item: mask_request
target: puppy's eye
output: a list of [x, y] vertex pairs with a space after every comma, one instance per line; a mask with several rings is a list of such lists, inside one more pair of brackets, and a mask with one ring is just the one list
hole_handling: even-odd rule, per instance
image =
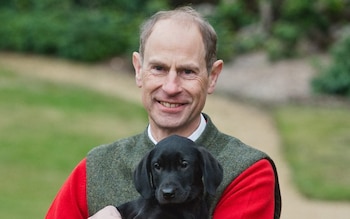
[[160, 168], [160, 164], [156, 162], [156, 163], [153, 164], [154, 169], [159, 170]]
[[181, 168], [187, 168], [188, 166], [188, 162], [186, 161], [182, 161], [181, 164]]

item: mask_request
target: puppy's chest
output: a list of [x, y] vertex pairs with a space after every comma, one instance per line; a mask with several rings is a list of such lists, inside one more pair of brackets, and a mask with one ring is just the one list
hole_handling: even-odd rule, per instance
[[123, 219], [205, 219], [209, 218], [209, 212], [204, 202], [190, 203], [183, 204], [177, 205], [160, 205], [154, 200], [146, 200], [141, 198], [136, 200], [126, 203], [118, 207]]
[[206, 210], [200, 209], [190, 209], [192, 210], [186, 209], [181, 208], [183, 207], [178, 207], [166, 208], [157, 206], [157, 208], [155, 209], [147, 215], [143, 215], [142, 219], [204, 219], [208, 218], [208, 213]]

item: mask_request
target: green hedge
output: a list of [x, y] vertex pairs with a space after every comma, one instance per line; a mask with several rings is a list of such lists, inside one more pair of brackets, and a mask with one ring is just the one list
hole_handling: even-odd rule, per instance
[[331, 51], [331, 55], [332, 61], [330, 66], [321, 72], [321, 74], [314, 78], [312, 82], [312, 87], [316, 92], [329, 94], [342, 96], [346, 96], [350, 98], [350, 64], [349, 60], [350, 54], [350, 30], [344, 34], [343, 38], [332, 47]]
[[53, 12], [40, 11], [19, 13], [15, 11], [7, 10], [2, 10], [0, 13], [0, 19], [3, 21], [0, 27], [0, 49], [5, 50], [12, 50], [24, 52], [31, 52], [61, 56], [67, 58], [85, 61], [96, 61], [115, 55], [119, 55], [137, 46], [137, 37], [138, 33], [139, 19], [131, 18], [124, 14], [108, 11], [81, 10], [77, 11], [51, 11]]
[[[137, 48], [138, 27], [142, 20], [157, 11], [163, 9], [168, 9], [170, 0], [0, 0], [0, 18], [3, 22], [0, 26], [0, 49], [49, 54], [86, 61], [96, 61], [110, 57], [129, 53]], [[346, 25], [349, 18], [350, 2], [341, 0], [317, 0], [313, 1], [297, 0], [270, 0], [258, 1], [237, 0], [233, 1], [221, 1], [210, 12], [209, 19], [216, 29], [219, 36], [218, 56], [226, 61], [237, 54], [258, 49], [265, 49], [273, 60], [294, 56], [307, 50], [305, 43], [312, 44], [311, 48], [317, 48], [324, 52], [334, 41], [332, 30]], [[271, 24], [267, 27], [262, 27], [261, 3], [271, 4]]]
[[99, 61], [114, 56], [122, 55], [134, 50], [138, 49], [138, 40], [139, 26], [144, 18], [158, 10], [168, 8], [167, 3], [161, 0], [148, 0], [144, 1], [140, 0], [0, 0], [0, 18], [2, 22], [0, 26], [0, 50], [7, 50], [23, 52], [30, 52], [58, 56], [70, 59], [85, 61]]

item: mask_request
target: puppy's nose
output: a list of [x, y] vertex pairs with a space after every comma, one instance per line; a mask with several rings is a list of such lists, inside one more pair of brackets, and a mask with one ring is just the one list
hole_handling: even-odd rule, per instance
[[163, 188], [162, 191], [164, 199], [167, 200], [173, 199], [175, 196], [175, 189], [173, 188]]

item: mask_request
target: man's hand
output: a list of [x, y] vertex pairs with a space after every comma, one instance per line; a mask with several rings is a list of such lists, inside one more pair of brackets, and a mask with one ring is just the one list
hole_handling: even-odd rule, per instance
[[92, 216], [87, 219], [122, 219], [122, 218], [120, 214], [117, 209], [113, 206], [106, 206], [106, 207], [102, 209]]

